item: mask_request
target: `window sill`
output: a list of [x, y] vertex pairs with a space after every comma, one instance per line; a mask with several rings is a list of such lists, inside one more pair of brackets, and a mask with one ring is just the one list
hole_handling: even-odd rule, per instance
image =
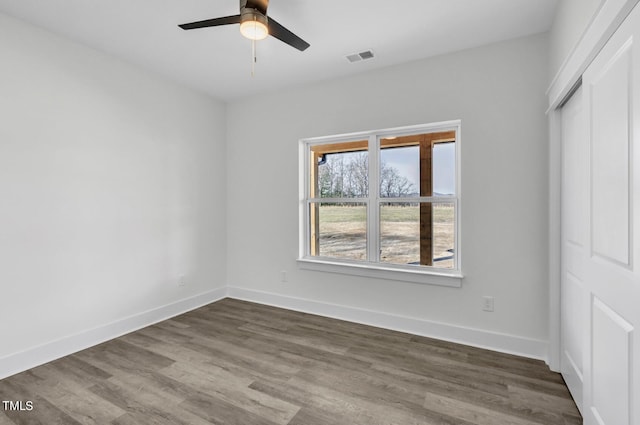
[[414, 270], [390, 265], [386, 265], [367, 263], [344, 262], [319, 259], [301, 258], [296, 261], [300, 269], [326, 272], [360, 276], [380, 279], [400, 281], [422, 284], [426, 284], [451, 287], [461, 287], [463, 276], [459, 271], [439, 271], [419, 269]]

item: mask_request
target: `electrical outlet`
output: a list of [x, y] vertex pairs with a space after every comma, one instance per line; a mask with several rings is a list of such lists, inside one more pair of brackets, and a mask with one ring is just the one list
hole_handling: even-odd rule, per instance
[[494, 297], [490, 296], [484, 296], [482, 299], [482, 310], [488, 312], [493, 312], [494, 310]]
[[186, 281], [185, 276], [180, 276], [178, 280], [178, 286], [181, 287], [185, 287], [186, 285]]
[[284, 270], [280, 272], [281, 276], [281, 282], [286, 283], [288, 281], [287, 278], [287, 271]]

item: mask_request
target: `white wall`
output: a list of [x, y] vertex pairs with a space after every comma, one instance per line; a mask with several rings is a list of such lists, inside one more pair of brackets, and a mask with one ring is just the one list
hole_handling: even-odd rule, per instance
[[[0, 336], [0, 362], [19, 359], [18, 353], [40, 346], [86, 332], [226, 286], [226, 207], [226, 167], [225, 162], [226, 112], [223, 104], [175, 85], [115, 59], [0, 14]], [[179, 276], [185, 276], [186, 287], [177, 287]]]
[[[548, 337], [547, 224], [548, 191], [547, 142], [548, 138], [544, 96], [548, 72], [548, 40], [544, 34], [429, 59], [346, 78], [231, 103], [228, 108], [228, 274], [231, 294], [292, 307], [301, 306], [342, 317], [345, 311], [368, 310], [392, 318], [408, 318], [419, 325], [411, 330], [431, 335], [439, 330], [468, 330], [448, 337], [470, 343], [475, 331], [491, 346], [490, 335], [497, 334], [523, 342], [511, 345], [503, 339], [494, 348], [521, 352], [527, 355], [545, 357]], [[449, 288], [299, 270], [295, 261], [298, 254], [298, 140], [302, 138], [441, 121], [462, 118], [462, 242], [465, 277], [462, 288]], [[495, 313], [481, 312], [481, 296], [495, 296]], [[289, 283], [280, 282], [280, 270], [287, 270]]]
[[551, 77], [553, 78], [577, 44], [605, 0], [560, 0], [558, 4], [554, 21], [550, 33], [550, 65]]
[[[544, 95], [547, 72], [547, 36], [528, 37], [238, 102], [225, 106], [105, 55], [0, 15], [0, 224], [0, 378], [4, 372], [2, 363], [44, 346], [40, 354], [51, 354], [47, 344], [108, 327], [114, 323], [171, 305], [209, 293], [230, 284], [231, 294], [287, 304], [287, 300], [309, 301], [308, 306], [329, 306], [321, 312], [339, 316], [343, 308], [415, 320], [417, 333], [433, 334], [440, 323], [445, 337], [482, 345], [465, 337], [507, 336], [532, 345], [499, 346], [505, 338], [485, 339], [486, 345], [539, 357], [547, 341], [546, 224], [547, 191], [546, 130]], [[462, 288], [448, 288], [298, 270], [295, 262], [298, 252], [298, 142], [299, 138], [457, 119], [463, 119], [463, 240], [465, 281]], [[496, 296], [496, 312], [481, 312], [482, 295]], [[287, 270], [289, 283], [280, 283], [280, 270]], [[176, 286], [181, 276], [185, 276], [186, 287]]]

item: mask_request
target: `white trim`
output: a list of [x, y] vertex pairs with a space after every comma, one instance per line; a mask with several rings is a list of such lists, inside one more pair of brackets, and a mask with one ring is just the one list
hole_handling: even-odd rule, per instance
[[299, 140], [302, 142], [308, 143], [312, 145], [317, 144], [334, 143], [368, 139], [371, 136], [379, 136], [383, 138], [386, 136], [403, 136], [419, 134], [423, 132], [426, 128], [428, 132], [437, 132], [449, 130], [456, 128], [460, 126], [461, 120], [458, 119], [427, 124], [422, 124], [392, 128], [363, 131], [336, 135], [316, 137], [309, 137]]
[[549, 227], [548, 231], [549, 241], [548, 253], [549, 269], [548, 277], [550, 290], [549, 295], [549, 368], [559, 373], [561, 365], [561, 334], [560, 330], [561, 322], [560, 300], [561, 262], [561, 182], [562, 162], [561, 135], [562, 114], [560, 109], [549, 112], [549, 131], [550, 135], [549, 152], [549, 208], [548, 213]]
[[235, 287], [228, 287], [228, 297], [242, 300], [343, 320], [437, 339], [520, 356], [547, 361], [548, 342], [542, 340], [521, 337], [513, 335], [432, 321], [351, 307], [320, 302], [277, 294]]
[[225, 298], [227, 294], [227, 288], [223, 287], [184, 299], [121, 319], [110, 323], [34, 347], [21, 352], [10, 355], [0, 359], [0, 380], [13, 375], [88, 348], [173, 317]]
[[455, 213], [454, 219], [456, 224], [454, 235], [454, 245], [456, 250], [454, 260], [455, 261], [454, 268], [456, 270], [462, 275], [462, 260], [463, 256], [462, 243], [462, 224], [461, 215], [463, 199], [462, 194], [462, 152], [462, 121], [459, 119], [456, 131], [456, 136], [455, 155], [456, 159], [455, 176], [455, 183], [456, 197], [454, 213]]
[[310, 242], [310, 235], [306, 233], [309, 226], [306, 224], [310, 220], [308, 203], [304, 201], [307, 198], [308, 188], [310, 184], [308, 174], [306, 170], [308, 169], [308, 164], [310, 160], [309, 151], [305, 143], [299, 143], [299, 198], [299, 218], [298, 222], [299, 226], [299, 237], [298, 256], [301, 257], [305, 255], [307, 247]]
[[[457, 287], [461, 287], [462, 267], [460, 210], [461, 188], [461, 133], [462, 121], [458, 119], [449, 121], [320, 137], [299, 139], [299, 250], [298, 263], [300, 267], [312, 270], [347, 274], [378, 278]], [[427, 133], [433, 133], [450, 130], [455, 131], [456, 137], [455, 162], [455, 197], [434, 197], [380, 198], [378, 184], [370, 185], [368, 196], [359, 198], [310, 198], [310, 190], [309, 167], [311, 166], [310, 151], [312, 146], [352, 141], [367, 140], [369, 156], [369, 182], [377, 182], [379, 178], [379, 160], [380, 138], [395, 136], [399, 137]], [[432, 267], [416, 270], [414, 266], [397, 264], [390, 265], [379, 262], [379, 237], [380, 233], [379, 218], [379, 207], [386, 202], [410, 202], [453, 203], [455, 212], [454, 221], [454, 267], [450, 270], [440, 270]], [[361, 203], [367, 207], [367, 262], [310, 256], [311, 235], [309, 207], [311, 203]]]
[[[431, 196], [429, 197], [425, 196], [403, 197], [381, 197], [376, 200], [377, 204], [410, 203], [430, 203], [435, 204], [456, 203], [457, 198], [452, 196]], [[315, 203], [346, 203], [365, 204], [369, 198], [364, 197], [360, 198], [355, 197], [353, 198], [310, 198], [306, 200], [306, 204]]]
[[640, 0], [606, 0], [597, 12], [595, 16], [572, 51], [559, 69], [547, 91], [549, 102], [549, 111], [557, 108], [604, 45]]
[[297, 260], [299, 269], [351, 275], [388, 280], [453, 287], [461, 287], [463, 276], [459, 271], [444, 269], [439, 270], [434, 268], [430, 268], [426, 269], [419, 266], [407, 266], [377, 263], [348, 261], [343, 261], [320, 257], [315, 257], [311, 258], [302, 258]]
[[372, 198], [371, 188], [368, 194], [372, 201], [368, 203], [367, 218], [367, 255], [368, 261], [376, 263], [380, 262], [380, 216], [379, 203], [375, 201], [379, 198], [380, 160], [380, 136], [370, 134], [368, 143], [369, 147], [369, 157], [370, 165], [368, 171], [368, 182], [375, 182], [375, 196]]

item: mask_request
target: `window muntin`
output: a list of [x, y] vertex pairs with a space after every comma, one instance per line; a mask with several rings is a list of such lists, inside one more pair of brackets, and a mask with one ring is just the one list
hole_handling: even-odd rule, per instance
[[459, 122], [449, 126], [429, 125], [417, 128], [375, 132], [346, 137], [303, 140], [302, 145], [306, 166], [304, 171], [306, 188], [303, 202], [307, 205], [302, 223], [303, 237], [301, 257], [326, 261], [330, 264], [349, 263], [373, 267], [377, 264], [395, 270], [409, 270], [460, 276], [460, 258], [458, 246], [459, 187], [457, 166], [459, 162]]

